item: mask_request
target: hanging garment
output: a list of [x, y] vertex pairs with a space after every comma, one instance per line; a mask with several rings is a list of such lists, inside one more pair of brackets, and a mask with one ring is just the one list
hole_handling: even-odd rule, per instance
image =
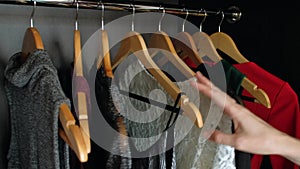
[[[255, 83], [262, 89], [266, 92], [270, 99], [271, 104], [271, 108], [269, 109], [265, 107], [260, 104], [245, 100], [244, 102], [246, 107], [255, 114], [264, 120], [277, 129], [290, 135], [297, 138], [300, 138], [300, 117], [298, 96], [288, 83], [282, 80], [268, 72], [253, 62], [249, 62], [245, 63], [239, 64], [234, 64], [235, 67], [242, 72], [251, 80]], [[275, 155], [265, 156], [265, 157], [269, 157], [273, 169], [288, 169], [297, 168], [299, 167], [288, 160], [280, 156]], [[264, 156], [260, 155], [254, 155], [251, 162], [252, 164], [252, 169], [260, 169]], [[242, 96], [252, 97], [246, 91], [242, 91]]]
[[36, 50], [30, 55], [24, 63], [20, 63], [21, 53], [17, 53], [11, 57], [5, 70], [5, 89], [9, 104], [10, 109], [11, 131], [11, 138], [9, 150], [7, 157], [8, 159], [8, 169], [15, 169], [26, 168], [31, 169], [37, 168], [60, 169], [69, 169], [69, 161], [68, 147], [58, 135], [59, 121], [59, 108], [62, 103], [66, 103], [69, 104], [69, 100], [65, 96], [61, 88], [57, 75], [57, 71], [52, 63], [48, 54], [45, 50]]
[[[121, 95], [120, 98], [122, 104], [123, 114], [128, 131], [128, 135], [130, 136], [132, 154], [133, 158], [133, 168], [140, 169], [138, 168], [149, 169], [175, 169], [176, 167], [174, 149], [173, 153], [169, 154], [171, 158], [171, 165], [168, 161], [168, 167], [166, 159], [169, 159], [170, 157], [166, 157], [167, 145], [167, 139], [175, 134], [170, 130], [164, 131], [166, 128], [167, 122], [172, 112], [165, 112], [163, 108], [152, 106], [139, 100], [133, 99], [125, 95]], [[136, 61], [132, 65], [123, 61], [117, 68], [114, 74], [115, 76], [113, 83], [118, 86], [119, 90], [136, 94], [162, 103], [166, 103], [166, 99], [172, 99], [164, 97], [164, 93], [160, 92], [161, 86], [157, 89], [158, 82], [143, 69], [140, 63]], [[126, 68], [125, 70], [121, 68]]]
[[[212, 62], [207, 62], [206, 60], [205, 64], [201, 64], [197, 66], [197, 67], [190, 62], [188, 58], [185, 61], [195, 71], [199, 71], [205, 76], [211, 80], [217, 87], [221, 88], [221, 90], [226, 91], [227, 94], [234, 98], [237, 102], [238, 103], [243, 105], [243, 101], [240, 98], [241, 92], [242, 90], [241, 85], [242, 81], [245, 76], [244, 74], [243, 74], [230, 64], [230, 63], [223, 59], [219, 62], [216, 63]], [[251, 154], [236, 150], [235, 151], [235, 164], [237, 169], [250, 169], [251, 167]], [[222, 74], [226, 75], [225, 76], [225, 79], [221, 78]], [[222, 80], [225, 80], [226, 85], [224, 85], [224, 81]], [[234, 132], [233, 128], [231, 132]]]
[[[61, 73], [61, 79], [63, 88], [69, 98], [72, 98], [72, 92], [75, 93], [79, 91], [84, 92], [91, 99], [87, 99], [87, 102], [90, 107], [88, 113], [91, 140], [91, 151], [88, 156], [88, 161], [84, 163], [79, 162], [74, 153], [71, 153], [71, 163], [72, 169], [96, 169], [100, 168], [111, 169], [131, 169], [131, 165], [130, 152], [128, 138], [121, 135], [114, 137], [108, 135], [103, 136], [111, 143], [109, 150], [105, 149], [99, 145], [97, 137], [105, 134], [102, 133], [107, 133], [105, 130], [101, 129], [101, 125], [97, 126], [99, 115], [97, 109], [99, 109], [105, 120], [114, 130], [126, 136], [127, 136], [127, 130], [125, 127], [123, 117], [119, 114], [120, 109], [115, 108], [117, 102], [113, 102], [112, 97], [118, 98], [115, 86], [111, 85], [112, 78], [106, 76], [102, 67], [95, 72], [91, 72], [83, 78], [74, 76], [73, 71], [73, 62], [65, 71], [69, 76], [65, 76], [66, 73]], [[72, 111], [74, 115], [76, 111], [74, 107], [77, 100], [72, 99]], [[95, 84], [94, 92], [90, 91], [91, 82]], [[96, 65], [94, 65], [92, 70], [96, 70]], [[96, 77], [93, 79], [89, 78], [91, 77]], [[73, 87], [74, 91], [71, 91]], [[92, 100], [97, 102], [91, 102]]]
[[[193, 123], [185, 116], [180, 115], [175, 124], [173, 150], [174, 151], [172, 168], [185, 169], [197, 168], [234, 169], [234, 149], [231, 147], [222, 145], [218, 145], [210, 141], [204, 142], [199, 137], [201, 129], [194, 127]], [[124, 110], [127, 125], [128, 125], [129, 132], [134, 138], [132, 139], [133, 145], [139, 152], [143, 152], [156, 142], [161, 141], [167, 134], [160, 132], [164, 130], [167, 121], [171, 112], [162, 108], [151, 106], [140, 101], [125, 96], [121, 98], [125, 104]], [[162, 103], [166, 105], [173, 105], [174, 103], [173, 99], [166, 93], [162, 86], [158, 83], [156, 79], [152, 77], [138, 61], [128, 61], [127, 65], [123, 60], [124, 65], [119, 65], [119, 68], [115, 72], [115, 83], [119, 84], [119, 89], [132, 92]], [[179, 82], [174, 81], [187, 96], [195, 96], [189, 99], [198, 106], [203, 114], [204, 119], [209, 111], [221, 111], [215, 104], [211, 110], [210, 107], [211, 102], [208, 98], [201, 94], [190, 86], [190, 80], [196, 80], [193, 78], [185, 81]], [[170, 148], [170, 143], [162, 142], [157, 148], [161, 153], [155, 158], [149, 156], [147, 162], [160, 161], [155, 164], [162, 164], [153, 168], [164, 168], [165, 160], [165, 155], [163, 152]], [[231, 120], [224, 115], [220, 123], [219, 127], [222, 131], [231, 132]], [[148, 162], [139, 168], [151, 168]], [[168, 131], [168, 133], [167, 139], [172, 133]], [[137, 139], [141, 137], [148, 139]]]
[[[107, 156], [107, 160], [105, 164], [105, 168], [110, 169], [130, 169], [132, 164], [131, 156], [131, 152], [129, 148], [127, 129], [124, 123], [124, 119], [120, 113], [121, 109], [116, 108], [120, 103], [116, 100], [113, 101], [112, 98], [118, 98], [117, 87], [111, 84], [112, 78], [106, 76], [103, 66], [97, 72], [96, 76], [95, 85], [95, 95], [97, 102], [99, 108], [103, 116], [108, 123], [113, 129], [119, 133], [117, 138], [112, 138], [110, 139], [112, 143], [112, 148], [110, 152], [106, 152]], [[99, 159], [100, 154], [96, 154], [92, 153], [91, 155], [95, 162]], [[98, 146], [94, 146], [91, 148], [98, 149], [97, 151], [104, 150]], [[93, 169], [99, 168], [99, 165], [94, 165]], [[98, 131], [99, 133], [99, 129], [95, 129]], [[104, 132], [106, 131], [101, 131]]]

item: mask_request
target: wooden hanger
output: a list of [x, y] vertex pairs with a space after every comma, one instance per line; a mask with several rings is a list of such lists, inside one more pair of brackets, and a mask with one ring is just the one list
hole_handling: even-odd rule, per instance
[[101, 22], [102, 26], [100, 32], [101, 30], [101, 46], [98, 48], [102, 48], [102, 53], [99, 54], [97, 64], [97, 69], [99, 69], [103, 63], [103, 65], [105, 71], [105, 75], [108, 77], [112, 78], [114, 77], [111, 64], [111, 61], [109, 49], [109, 42], [108, 35], [106, 30], [104, 30], [104, 5], [100, 0], [100, 2], [102, 5], [102, 13]]
[[[226, 34], [222, 32], [216, 32], [210, 36], [214, 45], [216, 46], [216, 48], [220, 50], [233, 59], [237, 62], [239, 63], [243, 63], [250, 62], [240, 53], [231, 37]], [[258, 88], [258, 86], [247, 78], [244, 78], [241, 85], [245, 89], [253, 96], [256, 98], [255, 101], [263, 105], [268, 108], [271, 108], [271, 105], [270, 100], [268, 96], [265, 92], [264, 90]]]
[[168, 61], [170, 61], [185, 77], [190, 78], [195, 76], [195, 74], [182, 60], [178, 55], [172, 42], [170, 38], [165, 32], [161, 31], [160, 27], [163, 16], [164, 18], [165, 9], [162, 16], [162, 17], [160, 20], [159, 27], [159, 31], [152, 34], [148, 47], [156, 50], [150, 50], [150, 56], [153, 57], [159, 52], [163, 53], [166, 57], [164, 58], [168, 59], [163, 61], [161, 60], [158, 61], [159, 65], [163, 65]]
[[[150, 53], [151, 57], [154, 57], [156, 52], [158, 52], [158, 51], [164, 54], [165, 57], [166, 55], [167, 60], [165, 61], [170, 61], [185, 77], [189, 78], [194, 77], [195, 73], [186, 65], [178, 55], [169, 36], [164, 32], [160, 31], [161, 32], [157, 32], [153, 33], [150, 39], [149, 45], [148, 47], [156, 50], [150, 50], [153, 51], [157, 51]], [[158, 61], [159, 65], [163, 65], [162, 61]]]
[[[66, 142], [76, 153], [80, 161], [83, 162], [87, 161], [87, 157], [88, 159], [85, 143], [80, 128], [75, 124], [75, 120], [67, 104], [65, 103], [64, 103], [60, 105], [59, 112], [59, 119], [61, 123], [64, 130], [59, 129], [59, 133], [62, 139], [66, 141]], [[22, 51], [22, 61], [25, 61], [27, 58], [34, 50], [39, 49], [44, 49], [44, 45], [43, 44], [42, 39], [38, 31], [33, 25], [33, 17], [36, 6], [36, 1], [34, 1], [34, 7], [32, 12], [30, 22], [31, 20], [31, 26], [27, 29], [23, 40]]]
[[237, 47], [232, 38], [228, 35], [220, 31], [220, 27], [224, 19], [224, 14], [225, 13], [221, 12], [222, 16], [221, 22], [219, 24], [219, 31], [215, 33], [214, 33], [210, 36], [215, 47], [220, 50], [233, 59], [237, 62], [240, 63], [244, 63], [249, 62], [239, 51]]
[[[198, 32], [193, 35], [193, 37], [195, 42], [197, 46], [198, 47], [202, 48], [198, 50], [200, 56], [207, 56], [212, 60], [216, 62], [220, 61], [223, 59], [222, 58], [217, 52], [215, 48], [209, 39], [209, 36], [202, 32]], [[258, 86], [246, 77], [245, 77], [242, 82], [241, 86], [249, 92], [252, 96], [256, 98], [256, 102], [258, 102], [265, 106], [266, 107], [270, 108], [271, 107], [269, 98], [267, 94], [262, 89], [258, 89]]]
[[107, 31], [103, 30], [101, 30], [101, 39], [102, 45], [99, 47], [102, 47], [102, 53], [100, 53], [98, 58], [97, 65], [97, 69], [99, 69], [103, 63], [103, 66], [105, 71], [105, 75], [108, 77], [112, 78], [114, 77], [113, 73], [113, 69], [111, 65], [111, 61], [109, 49], [109, 44]]
[[[86, 148], [87, 153], [90, 153], [91, 149], [89, 130], [88, 117], [88, 106], [86, 93], [79, 91], [75, 94], [77, 95], [78, 117], [80, 128]], [[77, 21], [78, 15], [78, 3], [77, 1], [76, 18], [75, 22], [74, 39], [74, 70], [75, 76], [84, 78], [83, 69], [82, 59], [81, 44], [81, 37], [80, 32], [78, 29], [78, 19]]]
[[210, 36], [206, 34], [206, 33], [202, 31], [202, 25], [206, 18], [207, 14], [205, 10], [204, 11], [205, 13], [204, 18], [201, 22], [199, 27], [199, 31], [193, 34], [193, 39], [195, 43], [198, 53], [200, 56], [201, 57], [207, 56], [209, 58], [213, 61], [215, 62], [219, 62], [222, 59], [220, 55], [218, 54], [216, 49], [213, 43], [210, 38]]
[[32, 27], [29, 28], [28, 27], [24, 36], [22, 48], [22, 56], [23, 60], [26, 60], [27, 56], [29, 56], [34, 50], [39, 49], [44, 49], [44, 46], [40, 35], [38, 30], [36, 28]]
[[203, 61], [201, 57], [199, 56], [196, 45], [194, 41], [192, 36], [187, 32], [181, 32], [176, 35], [176, 37], [172, 41], [175, 48], [177, 52], [181, 59], [190, 58], [195, 64], [199, 65], [203, 63]]
[[[210, 36], [215, 47], [220, 50], [239, 63], [244, 63], [249, 62], [239, 51], [237, 47], [234, 42], [230, 36], [222, 32], [221, 32], [220, 28], [224, 18], [224, 14], [222, 10], [221, 15], [222, 13], [222, 19], [220, 23], [219, 24], [218, 32], [215, 33]], [[259, 89], [257, 85], [247, 78], [244, 78], [241, 85], [245, 89], [253, 96], [254, 96], [256, 100], [255, 101], [263, 105], [268, 108], [271, 108], [271, 105], [270, 100], [268, 96], [263, 89]]]
[[[83, 92], [77, 92], [77, 96], [78, 112], [78, 118], [82, 135], [84, 139], [86, 148], [88, 153], [90, 153], [91, 149], [89, 131], [88, 116], [87, 97], [85, 93]], [[75, 52], [74, 61], [74, 66], [75, 76], [79, 76], [84, 77], [83, 74], [82, 62], [81, 51], [80, 32], [79, 30], [75, 30], [74, 33], [74, 48]]]
[[82, 132], [82, 130], [79, 126], [75, 124], [77, 122], [76, 121], [67, 104], [63, 103], [60, 107], [59, 119], [63, 127], [63, 130], [59, 129], [59, 134], [63, 140], [67, 143], [77, 156], [80, 162], [87, 162], [88, 160], [88, 154], [89, 152], [87, 148], [85, 139], [84, 138], [84, 132]]
[[220, 62], [218, 61], [222, 60], [221, 56], [218, 54], [216, 49], [210, 38], [206, 33], [200, 31], [193, 34], [193, 39], [195, 43], [198, 53], [201, 57], [205, 57], [205, 56], [212, 60], [214, 62]]
[[215, 47], [220, 50], [233, 59], [238, 63], [243, 63], [250, 62], [241, 54], [232, 38], [228, 35], [222, 32], [217, 32], [210, 35], [210, 37]]
[[[132, 31], [127, 34], [126, 38], [121, 41], [121, 45], [119, 49], [117, 54], [112, 63], [113, 70], [118, 65], [128, 56], [132, 53], [135, 55], [146, 68], [156, 79], [162, 86], [170, 95], [175, 101], [179, 94], [180, 96], [180, 89], [162, 72], [152, 59], [148, 51], [144, 40], [142, 36], [138, 33], [134, 31]], [[203, 126], [202, 116], [198, 108], [192, 103], [191, 103], [186, 95], [181, 95], [179, 103], [184, 112], [183, 114], [190, 118], [195, 124], [199, 128]]]
[[172, 39], [173, 44], [177, 52], [176, 52], [180, 57], [182, 60], [188, 57], [189, 58], [196, 64], [199, 65], [203, 63], [203, 61], [201, 57], [199, 55], [194, 41], [190, 33], [186, 32], [185, 33], [184, 27], [185, 29], [185, 23], [187, 19], [189, 12], [188, 14], [188, 10], [186, 10], [187, 12], [185, 20], [183, 22], [182, 28], [182, 32], [178, 33], [175, 38]]
[[33, 17], [35, 12], [36, 6], [36, 1], [34, 1], [34, 5], [33, 10], [31, 14], [30, 21], [30, 26], [26, 31], [23, 40], [22, 49], [22, 53], [21, 57], [22, 61], [25, 61], [29, 55], [35, 51], [35, 50], [40, 49], [44, 49], [44, 47], [42, 39], [38, 30], [34, 27], [33, 22]]

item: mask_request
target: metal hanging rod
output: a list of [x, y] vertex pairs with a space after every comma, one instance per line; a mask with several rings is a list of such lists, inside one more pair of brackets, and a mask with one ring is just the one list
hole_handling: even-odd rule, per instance
[[[215, 16], [220, 14], [220, 10], [216, 11], [212, 11], [206, 10], [206, 14], [202, 10], [186, 9], [174, 8], [158, 6], [140, 5], [136, 4], [120, 3], [107, 3], [105, 2], [101, 3], [97, 2], [89, 1], [78, 1], [80, 8], [89, 9], [101, 9], [101, 5], [103, 4], [105, 6], [105, 10], [124, 11], [132, 11], [132, 6], [134, 5], [136, 13], [137, 12], [160, 12], [164, 9], [166, 13], [178, 15], [186, 15], [187, 11], [188, 10], [189, 15], [192, 16]], [[73, 0], [36, 0], [38, 6], [61, 7], [72, 8], [76, 8], [76, 3], [77, 1]], [[223, 12], [226, 19], [228, 21], [232, 23], [236, 22], [240, 20], [242, 14], [238, 7], [232, 6]], [[11, 4], [28, 5], [32, 5], [34, 1], [30, 0], [18, 0], [14, 1], [1, 1], [0, 3]]]

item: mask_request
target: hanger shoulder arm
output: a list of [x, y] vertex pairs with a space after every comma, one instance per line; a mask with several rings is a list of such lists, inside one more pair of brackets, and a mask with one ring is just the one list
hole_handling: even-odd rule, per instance
[[185, 114], [197, 127], [202, 128], [203, 126], [203, 121], [202, 116], [200, 111], [196, 106], [194, 103], [187, 101], [189, 100], [187, 96], [183, 95], [185, 96], [182, 96], [180, 101], [181, 105], [181, 107], [184, 112], [183, 114]]
[[216, 32], [210, 36], [215, 47], [217, 48], [229, 56], [237, 62], [239, 63], [243, 63], [250, 62], [241, 54], [232, 38], [228, 35], [222, 32]]
[[[86, 100], [87, 98], [86, 94], [83, 92], [77, 92], [77, 97], [78, 111], [79, 117], [78, 117], [80, 125], [80, 130], [82, 130], [82, 136], [84, 140], [87, 152], [89, 153], [91, 148], [90, 143], [89, 131], [88, 120], [88, 109]], [[76, 76], [84, 77], [83, 72], [82, 58], [81, 43], [81, 38], [80, 31], [78, 30], [74, 30], [74, 69]]]
[[39, 32], [36, 28], [32, 27], [34, 28], [27, 28], [27, 29], [24, 36], [23, 40], [22, 49], [22, 56], [23, 60], [26, 60], [27, 56], [35, 50], [38, 49], [44, 49], [44, 47], [42, 39]]
[[[200, 128], [203, 126], [203, 122], [201, 113], [199, 109], [192, 103], [191, 103], [186, 95], [182, 95], [179, 102], [181, 103], [181, 107], [184, 112], [183, 114], [187, 116], [196, 126]], [[153, 68], [148, 69], [151, 74], [155, 77], [164, 88], [171, 96], [174, 100], [177, 98], [180, 93], [180, 89], [172, 82], [170, 80], [163, 72], [159, 71], [157, 71], [161, 69], [156, 69], [152, 67]]]
[[[99, 68], [103, 65], [104, 70], [107, 77], [113, 78], [113, 69], [111, 63], [109, 44], [109, 41], [107, 31], [103, 30], [100, 30], [99, 37], [101, 42], [99, 48], [102, 49], [101, 52], [99, 52], [97, 63], [97, 69], [101, 69]], [[118, 54], [121, 55], [123, 54]]]
[[82, 60], [81, 43], [80, 31], [78, 30], [74, 30], [74, 53], [75, 51], [74, 56], [74, 65], [76, 76], [83, 76], [83, 71]]
[[181, 59], [178, 55], [172, 42], [170, 38], [166, 33], [162, 32], [157, 32], [153, 34], [150, 40], [149, 47], [150, 48], [155, 49], [151, 51], [157, 51], [153, 53], [152, 52], [150, 56], [154, 57], [154, 53], [156, 53], [159, 51], [160, 51], [166, 56], [167, 60], [171, 62], [185, 77], [190, 78], [194, 76], [195, 74]]
[[222, 60], [222, 59], [219, 54], [218, 54], [216, 49], [211, 39], [206, 33], [202, 32], [195, 32], [197, 33], [193, 34], [193, 38], [197, 48], [198, 52], [201, 57], [207, 56], [208, 57], [213, 61], [216, 62], [220, 62], [218, 61]]
[[203, 63], [203, 61], [201, 57], [200, 57], [198, 53], [197, 48], [194, 41], [192, 37], [189, 33], [185, 32], [181, 32], [177, 34], [176, 38], [173, 39], [173, 43], [176, 50], [176, 51], [180, 53], [178, 56], [180, 56], [181, 59], [184, 59], [188, 57], [196, 64], [199, 65]]
[[241, 86], [242, 84], [242, 87], [248, 91], [251, 95], [255, 97], [256, 101], [261, 104], [268, 108], [271, 108], [271, 105], [270, 100], [268, 96], [264, 90], [258, 88], [258, 86], [246, 77], [242, 80]]
[[81, 132], [82, 130], [83, 137], [87, 150], [88, 154], [91, 150], [90, 137], [89, 132], [90, 134], [88, 119], [88, 109], [86, 99], [87, 101], [86, 94], [83, 92], [78, 92], [77, 94], [77, 98], [79, 117], [78, 116]]
[[112, 69], [113, 71], [111, 64], [111, 60], [109, 50], [109, 41], [107, 31], [103, 30], [101, 31], [102, 37], [102, 48], [103, 64], [106, 76], [111, 78], [113, 77], [113, 73]]
[[[81, 162], [86, 162], [88, 158], [88, 153], [82, 133], [79, 127], [75, 124], [75, 120], [72, 114], [69, 109], [68, 105], [64, 103], [60, 106], [59, 118], [63, 127], [65, 134], [66, 138], [62, 137], [64, 140], [68, 140], [67, 142], [74, 151]], [[63, 134], [59, 134], [62, 135], [63, 137]]]
[[127, 57], [130, 52], [129, 50], [130, 48], [130, 41], [131, 40], [127, 39], [131, 37], [127, 37], [127, 38], [122, 40], [121, 43], [121, 45], [112, 63], [112, 69], [114, 69]]

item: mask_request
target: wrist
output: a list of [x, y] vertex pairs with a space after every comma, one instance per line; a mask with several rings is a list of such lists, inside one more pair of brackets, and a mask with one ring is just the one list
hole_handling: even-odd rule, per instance
[[292, 137], [284, 133], [279, 133], [281, 134], [277, 137], [279, 138], [275, 138], [277, 141], [275, 146], [273, 146], [274, 148], [274, 154], [276, 154], [287, 157], [293, 156], [295, 154], [299, 154], [300, 145], [300, 141], [299, 140]]

